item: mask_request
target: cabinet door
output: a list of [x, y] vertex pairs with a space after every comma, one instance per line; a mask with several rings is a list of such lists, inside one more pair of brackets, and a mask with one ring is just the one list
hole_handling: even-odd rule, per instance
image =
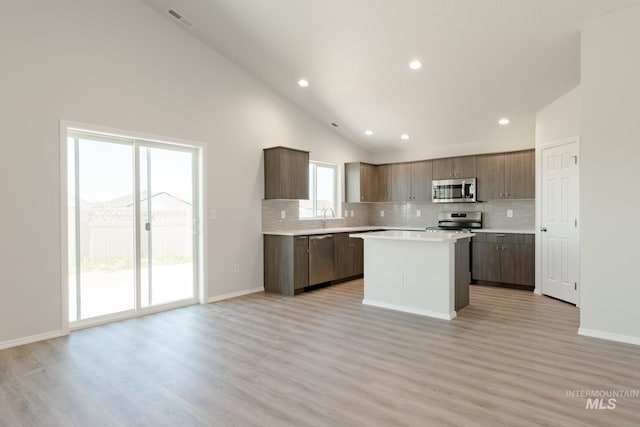
[[453, 158], [445, 158], [443, 159], [436, 159], [432, 161], [433, 171], [433, 176], [432, 176], [434, 180], [439, 179], [448, 179], [453, 178]]
[[472, 279], [477, 280], [501, 282], [501, 268], [500, 255], [501, 253], [499, 243], [481, 242], [472, 241]]
[[294, 289], [300, 289], [308, 286], [309, 281], [308, 276], [308, 236], [296, 236], [294, 239]]
[[339, 233], [334, 235], [334, 262], [336, 275], [336, 279], [341, 279], [353, 275], [352, 271], [353, 269], [353, 258], [350, 246], [350, 239], [347, 233]]
[[402, 202], [410, 200], [409, 198], [410, 194], [411, 178], [411, 168], [410, 163], [398, 163], [396, 164], [392, 164], [392, 201], [398, 202]]
[[492, 154], [488, 155], [481, 155], [477, 156], [477, 200], [481, 201], [498, 200], [503, 198], [505, 192], [504, 188], [505, 176], [504, 170], [505, 166], [505, 159], [504, 154]]
[[376, 201], [377, 195], [377, 166], [365, 163], [357, 162], [345, 163], [345, 200], [348, 202], [367, 202]]
[[390, 164], [377, 165], [376, 178], [377, 183], [376, 188], [377, 193], [374, 201], [384, 202], [392, 201], [392, 165]]
[[535, 270], [534, 245], [530, 244], [525, 244], [503, 243], [501, 246], [501, 282], [522, 285], [535, 286]]
[[476, 177], [477, 172], [476, 167], [476, 156], [464, 156], [453, 158], [453, 176], [456, 178], [472, 178]]
[[281, 147], [275, 147], [264, 150], [265, 199], [308, 199], [309, 181], [309, 153], [303, 151]]
[[410, 198], [414, 201], [432, 201], [432, 193], [431, 189], [432, 185], [432, 162], [430, 161], [411, 162], [411, 189]]
[[535, 198], [535, 153], [533, 150], [505, 154], [505, 198], [514, 199], [531, 199]]
[[353, 255], [353, 275], [362, 275], [364, 271], [363, 267], [364, 259], [364, 240], [359, 238], [350, 238], [352, 251]]

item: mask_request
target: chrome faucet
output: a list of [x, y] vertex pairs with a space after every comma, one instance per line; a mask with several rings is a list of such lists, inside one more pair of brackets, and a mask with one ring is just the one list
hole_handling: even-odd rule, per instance
[[323, 209], [323, 228], [326, 228], [326, 217], [327, 211], [330, 211], [332, 219], [333, 218], [335, 218], [335, 213], [332, 208], [328, 207]]

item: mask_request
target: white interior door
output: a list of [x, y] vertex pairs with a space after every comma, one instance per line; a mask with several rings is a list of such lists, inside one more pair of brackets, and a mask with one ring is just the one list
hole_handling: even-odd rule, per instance
[[542, 293], [577, 305], [579, 301], [579, 241], [578, 225], [579, 202], [579, 176], [578, 143], [574, 141], [565, 144], [542, 149], [541, 188], [541, 281]]

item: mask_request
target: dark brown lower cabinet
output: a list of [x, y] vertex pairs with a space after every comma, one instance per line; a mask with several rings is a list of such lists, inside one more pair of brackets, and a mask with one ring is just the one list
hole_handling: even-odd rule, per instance
[[336, 280], [342, 279], [363, 274], [363, 239], [349, 237], [349, 233], [339, 233], [334, 235], [334, 261], [336, 276]]
[[[274, 292], [291, 297], [296, 293], [300, 292], [309, 285], [309, 236], [295, 236], [263, 235], [264, 251], [264, 286], [266, 291]], [[350, 238], [348, 233], [338, 233], [333, 235], [334, 250], [333, 254], [335, 274], [331, 282], [362, 275], [363, 273], [363, 239]]]
[[301, 290], [308, 285], [308, 236], [290, 236], [264, 235], [264, 284], [265, 290], [282, 294], [288, 296], [293, 296], [295, 292]]
[[527, 234], [503, 233], [478, 233], [472, 240], [472, 280], [477, 283], [494, 284], [529, 289], [533, 289], [535, 285], [535, 253], [534, 236]]
[[469, 252], [470, 238], [456, 240], [455, 248], [455, 310], [458, 311], [467, 306], [469, 302], [470, 267]]

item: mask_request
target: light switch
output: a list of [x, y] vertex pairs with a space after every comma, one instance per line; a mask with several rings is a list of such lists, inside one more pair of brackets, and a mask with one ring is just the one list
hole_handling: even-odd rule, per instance
[[280, 217], [281, 215], [281, 219], [285, 219], [286, 217], [286, 212], [285, 210], [281, 210]]
[[416, 211], [416, 217], [421, 217], [421, 210], [419, 209], [417, 210]]
[[384, 217], [385, 215], [385, 214], [384, 210], [380, 210], [380, 217]]
[[508, 218], [512, 218], [513, 216], [513, 211], [512, 209], [508, 209], [507, 212], [507, 216]]

